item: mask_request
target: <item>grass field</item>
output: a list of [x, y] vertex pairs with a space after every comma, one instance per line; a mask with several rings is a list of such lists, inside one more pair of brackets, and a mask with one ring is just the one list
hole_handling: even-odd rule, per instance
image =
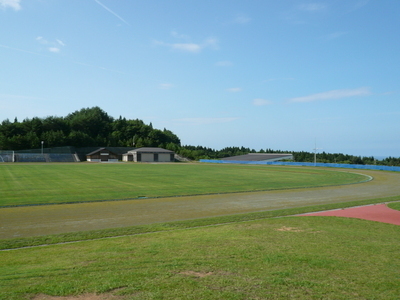
[[389, 203], [388, 206], [389, 207], [393, 209], [400, 210], [400, 202], [396, 202], [394, 203]]
[[[16, 239], [0, 240], [0, 249], [14, 249], [0, 252], [0, 300], [117, 300], [140, 299], [369, 299], [389, 300], [400, 299], [400, 226], [356, 219], [329, 217], [293, 217], [289, 215], [314, 211], [400, 200], [399, 196], [259, 212], [147, 225]], [[170, 165], [134, 164], [48, 164], [0, 165], [0, 191], [8, 193], [1, 197], [1, 205], [71, 202], [71, 198], [81, 201], [101, 200], [147, 196], [157, 197], [180, 191], [184, 194], [217, 193], [219, 187], [226, 192], [313, 187], [354, 183], [366, 180], [365, 176], [350, 173], [310, 168], [184, 164]], [[399, 202], [388, 205], [395, 209], [400, 209]], [[179, 177], [181, 186], [173, 185]]]
[[269, 166], [186, 164], [85, 164], [0, 164], [0, 190], [2, 195], [0, 199], [0, 206], [58, 203], [121, 199], [132, 199], [142, 197], [159, 197], [223, 193], [299, 188], [348, 184], [364, 181], [368, 178], [363, 175], [333, 170], [324, 170], [316, 168], [297, 168]]
[[[101, 294], [109, 299], [307, 299], [397, 299], [400, 294], [399, 275], [400, 265], [399, 248], [400, 226], [353, 219], [326, 217], [287, 217], [275, 219], [260, 220], [201, 228], [196, 228], [101, 240], [23, 249], [1, 252], [0, 259], [0, 300], [32, 299], [36, 295], [44, 294], [53, 296], [82, 295]], [[87, 299], [83, 296], [75, 299]]]

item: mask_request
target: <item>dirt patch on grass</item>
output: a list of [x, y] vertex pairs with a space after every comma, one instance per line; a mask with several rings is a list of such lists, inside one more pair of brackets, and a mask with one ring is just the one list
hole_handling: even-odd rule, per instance
[[287, 232], [299, 232], [316, 233], [320, 233], [324, 231], [312, 230], [314, 229], [308, 229], [304, 230], [299, 228], [293, 227], [289, 227], [283, 226], [283, 227], [275, 229], [276, 231]]
[[298, 232], [302, 232], [305, 230], [298, 229], [300, 228], [292, 227], [288, 227], [284, 226], [275, 230], [280, 231], [285, 231]]
[[95, 294], [87, 294], [75, 296], [52, 296], [40, 294], [31, 299], [34, 300], [121, 300], [126, 299], [121, 296], [117, 296], [110, 294], [99, 294], [101, 295]]
[[178, 273], [182, 275], [197, 277], [198, 278], [208, 277], [207, 276], [213, 275], [213, 272], [202, 272], [188, 271], [185, 271]]

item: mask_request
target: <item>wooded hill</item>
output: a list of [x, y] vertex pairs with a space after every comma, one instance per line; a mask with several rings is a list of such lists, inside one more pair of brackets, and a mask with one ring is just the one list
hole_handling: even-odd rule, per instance
[[[200, 146], [181, 145], [180, 139], [171, 131], [164, 128], [163, 130], [153, 128], [152, 124], [146, 124], [140, 119], [130, 120], [120, 117], [116, 119], [110, 116], [98, 106], [91, 108], [85, 108], [62, 117], [51, 116], [44, 118], [25, 119], [20, 123], [16, 118], [12, 123], [8, 118], [0, 123], [0, 150], [18, 150], [37, 149], [41, 147], [41, 141], [44, 141], [46, 148], [69, 146], [79, 147], [159, 147], [174, 151], [179, 154], [192, 160], [205, 159], [218, 159], [226, 157], [258, 152], [265, 153], [292, 153], [296, 162], [314, 162], [314, 153], [301, 151], [301, 152], [266, 149], [257, 150], [243, 147], [228, 147], [218, 150]], [[377, 160], [373, 157], [364, 157], [348, 155], [339, 153], [333, 154], [323, 152], [317, 154], [317, 162], [332, 163], [371, 164], [378, 164], [396, 166], [400, 166], [400, 158], [389, 157], [383, 160]]]
[[0, 130], [0, 149], [5, 150], [17, 150], [39, 148], [41, 144], [41, 140], [45, 142], [45, 147], [49, 148], [54, 147], [71, 146], [78, 147], [105, 146], [114, 147], [132, 147], [134, 142], [136, 147], [152, 146], [156, 147], [173, 148], [180, 146], [180, 140], [175, 134], [168, 130], [153, 129], [151, 122], [149, 125], [138, 119], [134, 120], [130, 120], [120, 117], [116, 120], [98, 107], [84, 108], [78, 111], [73, 112], [65, 117], [57, 117], [51, 116], [44, 118], [39, 118], [25, 119], [21, 122], [15, 119], [13, 122], [6, 120], [1, 123]]

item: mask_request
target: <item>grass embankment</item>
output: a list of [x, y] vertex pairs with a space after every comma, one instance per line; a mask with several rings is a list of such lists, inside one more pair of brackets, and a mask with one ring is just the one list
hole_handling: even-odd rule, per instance
[[253, 221], [201, 228], [196, 228], [69, 244], [15, 250], [2, 252], [0, 256], [1, 280], [0, 299], [9, 300], [25, 299], [40, 294], [64, 296], [91, 293], [107, 293], [117, 295], [119, 299], [336, 299], [397, 299], [400, 293], [399, 276], [400, 263], [399, 250], [400, 226], [354, 219], [327, 217], [288, 217]]
[[0, 189], [1, 193], [0, 206], [27, 205], [32, 205], [56, 203], [65, 203], [122, 199], [131, 199], [143, 197], [160, 197], [207, 194], [257, 191], [339, 185], [355, 183], [367, 180], [366, 176], [343, 171], [306, 168], [268, 166], [193, 164], [135, 164], [131, 163], [117, 164], [80, 164], [0, 164]]

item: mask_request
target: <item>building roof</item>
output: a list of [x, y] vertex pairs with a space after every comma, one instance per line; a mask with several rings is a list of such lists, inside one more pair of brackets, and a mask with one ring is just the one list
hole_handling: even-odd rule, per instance
[[122, 154], [136, 148], [128, 147], [84, 147], [80, 148], [77, 148], [77, 153], [82, 155], [88, 152], [90, 153], [85, 155], [92, 155], [98, 152], [98, 151], [105, 150], [105, 149], [109, 151], [114, 154], [118, 155], [122, 155]]
[[107, 148], [103, 147], [102, 148], [98, 148], [98, 149], [87, 154], [88, 156], [93, 155], [104, 150], [106, 150], [115, 155], [117, 153], [115, 153]]
[[128, 151], [128, 153], [140, 152], [141, 153], [168, 153], [173, 154], [174, 152], [170, 150], [165, 149], [156, 147], [141, 147], [143, 148], [139, 148]]
[[271, 161], [285, 159], [289, 159], [293, 158], [292, 154], [285, 154], [279, 153], [281, 154], [269, 153], [248, 153], [250, 154], [221, 158], [221, 160], [236, 161]]

